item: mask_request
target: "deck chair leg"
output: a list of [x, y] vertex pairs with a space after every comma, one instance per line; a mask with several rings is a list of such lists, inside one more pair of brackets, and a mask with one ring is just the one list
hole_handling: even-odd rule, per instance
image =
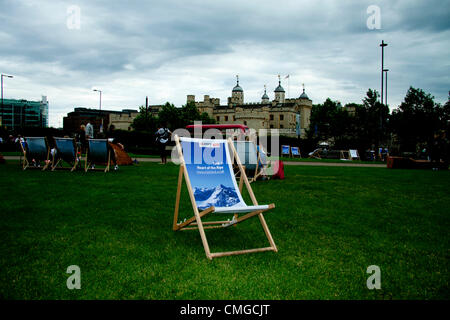
[[265, 233], [268, 240], [271, 246], [275, 252], [278, 252], [278, 250], [270, 232], [262, 213], [261, 212], [258, 216]]
[[25, 153], [23, 160], [22, 167], [23, 170], [26, 170], [28, 168], [29, 164], [29, 162]]
[[107, 165], [104, 171], [104, 172], [108, 172], [109, 171], [111, 159], [110, 158], [110, 149], [108, 152], [108, 160]]
[[206, 255], [208, 259], [212, 260], [212, 258], [209, 246], [203, 226], [202, 222], [197, 209], [195, 211], [195, 215], [198, 227], [202, 241]]
[[88, 170], [88, 162], [87, 155], [86, 153], [85, 164], [85, 172], [89, 171]]
[[173, 225], [173, 229], [174, 231], [177, 230], [177, 223], [178, 219], [179, 207], [181, 193], [183, 174], [183, 166], [180, 166], [178, 180], [178, 184], [176, 197], [175, 208]]
[[58, 159], [57, 162], [52, 165], [51, 171], [55, 171], [56, 168], [58, 164], [60, 164], [61, 159]]
[[46, 160], [44, 160], [45, 164], [43, 168], [42, 167], [42, 171], [44, 171], [49, 167], [50, 163], [49, 154], [50, 156], [50, 149], [48, 148]]
[[[196, 205], [195, 198], [193, 192], [185, 165], [183, 163], [183, 174], [188, 190], [192, 205], [196, 220], [198, 228], [202, 241], [206, 255], [208, 259], [212, 260], [212, 258], [209, 246], [204, 230], [200, 215], [199, 214], [198, 209]], [[182, 155], [181, 148], [179, 141], [176, 140], [177, 144], [177, 147], [179, 151], [179, 154]], [[184, 159], [181, 160], [184, 162]]]

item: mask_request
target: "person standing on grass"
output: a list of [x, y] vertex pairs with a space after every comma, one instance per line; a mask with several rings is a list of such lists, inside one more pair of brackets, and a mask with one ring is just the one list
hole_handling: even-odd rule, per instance
[[79, 131], [77, 133], [77, 141], [78, 149], [80, 153], [84, 153], [85, 149], [86, 142], [86, 138], [85, 125], [81, 123]]
[[167, 162], [166, 146], [168, 145], [169, 140], [171, 136], [171, 131], [167, 128], [165, 122], [157, 131], [155, 134], [156, 138], [156, 142], [158, 145], [160, 153], [161, 159], [161, 164], [166, 164]]
[[94, 139], [94, 130], [93, 126], [89, 121], [86, 126], [85, 133], [86, 131], [86, 139]]

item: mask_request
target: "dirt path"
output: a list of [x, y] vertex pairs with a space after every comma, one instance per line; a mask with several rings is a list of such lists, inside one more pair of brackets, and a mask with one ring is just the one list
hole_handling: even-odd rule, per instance
[[[352, 167], [367, 167], [382, 168], [386, 168], [386, 164], [372, 164], [354, 163], [342, 162], [344, 163], [322, 162], [311, 162], [289, 161], [284, 161], [284, 165], [309, 166], [329, 166]], [[160, 162], [160, 158], [143, 158], [137, 157], [139, 158], [132, 158], [133, 160], [137, 159], [138, 162]], [[4, 156], [5, 160], [19, 160], [19, 156]]]

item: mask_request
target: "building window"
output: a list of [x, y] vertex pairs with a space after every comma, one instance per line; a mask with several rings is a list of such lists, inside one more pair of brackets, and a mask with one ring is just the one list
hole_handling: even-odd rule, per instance
[[272, 125], [271, 123], [270, 128], [273, 129], [274, 127], [273, 123]]
[[234, 115], [233, 117], [233, 121], [236, 121], [236, 117]]
[[220, 121], [220, 116], [218, 116], [216, 117], [217, 121]]
[[270, 120], [274, 120], [274, 115], [272, 113], [270, 116]]
[[283, 129], [284, 128], [283, 125], [280, 125], [280, 129]]
[[228, 116], [225, 116], [225, 121], [228, 121]]
[[284, 115], [280, 115], [280, 120], [284, 120]]
[[244, 125], [247, 125], [247, 121], [244, 121]]

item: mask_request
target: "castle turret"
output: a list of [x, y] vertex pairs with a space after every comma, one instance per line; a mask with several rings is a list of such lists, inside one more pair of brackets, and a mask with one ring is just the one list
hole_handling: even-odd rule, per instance
[[237, 82], [236, 86], [232, 89], [232, 93], [231, 102], [233, 104], [243, 104], [244, 102], [244, 94], [243, 89], [240, 87], [239, 82], [239, 78], [237, 74], [236, 79], [237, 77]]
[[266, 90], [266, 85], [264, 85], [264, 94], [261, 99], [262, 103], [265, 104], [269, 104], [270, 102], [269, 96], [267, 95]]
[[283, 87], [281, 85], [280, 75], [278, 75], [279, 80], [279, 84], [278, 87], [274, 90], [275, 94], [275, 101], [279, 103], [284, 103], [285, 101], [285, 91]]
[[306, 93], [305, 92], [305, 88], [303, 83], [303, 91], [299, 98], [300, 99], [309, 99]]

